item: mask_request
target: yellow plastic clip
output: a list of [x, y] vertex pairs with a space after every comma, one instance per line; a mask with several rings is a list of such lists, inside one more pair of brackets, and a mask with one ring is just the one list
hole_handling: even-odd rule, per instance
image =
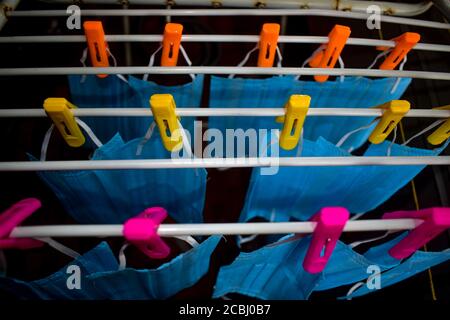
[[385, 109], [381, 118], [378, 124], [370, 135], [369, 140], [371, 143], [376, 144], [382, 143], [389, 135], [403, 117], [410, 109], [410, 103], [405, 100], [393, 100], [378, 107], [377, 108]]
[[297, 146], [300, 136], [301, 131], [309, 108], [311, 97], [306, 95], [291, 95], [288, 101], [285, 106], [285, 116], [276, 117], [276, 121], [280, 123], [284, 123], [282, 131], [280, 137], [280, 145], [283, 149], [287, 150], [291, 150]]
[[[427, 141], [431, 144], [434, 145], [438, 145], [450, 138], [450, 119], [447, 119], [441, 126], [430, 135], [427, 137]], [[441, 107], [435, 108], [432, 109], [450, 110], [450, 105], [449, 105]]]
[[69, 146], [74, 147], [78, 147], [82, 146], [85, 142], [85, 138], [78, 125], [73, 114], [69, 109], [74, 109], [77, 107], [72, 104], [64, 98], [47, 98], [44, 102], [44, 108], [46, 113], [52, 120], [54, 124], [61, 134], [62, 136]]
[[170, 94], [153, 94], [150, 99], [150, 104], [153, 116], [157, 124], [162, 138], [163, 144], [166, 149], [171, 152], [180, 150], [182, 146], [182, 138], [179, 124], [178, 123], [178, 119], [175, 112], [176, 106], [173, 96]]

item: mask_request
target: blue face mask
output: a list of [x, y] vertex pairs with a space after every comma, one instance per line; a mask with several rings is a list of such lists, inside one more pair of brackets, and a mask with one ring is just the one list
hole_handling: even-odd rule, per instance
[[182, 290], [192, 286], [196, 283], [208, 272], [211, 255], [217, 246], [221, 238], [220, 236], [212, 236], [196, 247], [154, 270], [143, 269], [139, 270], [129, 268], [119, 271], [112, 270], [89, 275], [89, 279], [97, 289], [110, 299], [121, 299], [125, 300], [142, 299], [165, 299], [170, 297]]
[[369, 266], [376, 265], [382, 270], [386, 270], [397, 265], [400, 261], [389, 256], [387, 251], [403, 237], [400, 237], [373, 248], [363, 255], [359, 254], [343, 243], [338, 241], [331, 257], [322, 273], [310, 274], [303, 269], [302, 264], [311, 240], [311, 236], [291, 241], [286, 240], [292, 236], [287, 236], [278, 242], [249, 253], [241, 253], [237, 259], [230, 265], [221, 268], [215, 287], [214, 297], [217, 298], [233, 292], [257, 298], [264, 299], [306, 300], [313, 291], [325, 290], [338, 287], [365, 279], [370, 275], [367, 270]]
[[[179, 86], [164, 86], [151, 82], [141, 80], [132, 76], [128, 76], [128, 83], [116, 76], [111, 75], [105, 78], [99, 78], [95, 76], [86, 76], [84, 82], [81, 82], [82, 76], [68, 76], [72, 102], [78, 107], [105, 108], [118, 108], [135, 107], [150, 108], [149, 101], [151, 95], [156, 94], [168, 93], [172, 94], [178, 107], [199, 107], [203, 88], [203, 75], [196, 76], [195, 80], [190, 83]], [[126, 142], [144, 135], [150, 123], [154, 120], [151, 117], [87, 117], [83, 119], [94, 131], [101, 141], [107, 141], [113, 137], [115, 133], [119, 132]], [[181, 121], [186, 130], [191, 131], [194, 119], [186, 117]]]
[[[100, 272], [118, 270], [118, 266], [117, 261], [106, 242], [102, 242], [98, 246], [76, 259], [68, 265], [50, 276], [39, 280], [29, 282], [5, 277], [0, 277], [0, 288], [10, 294], [22, 299], [43, 299], [47, 300], [54, 299], [72, 299], [79, 300], [102, 299], [108, 298], [97, 290], [87, 278], [88, 275]], [[80, 289], [69, 289], [67, 285], [70, 276], [76, 273], [72, 270], [67, 268], [72, 265], [77, 265], [80, 269]]]
[[[287, 221], [291, 218], [302, 220], [307, 220], [323, 207], [332, 206], [339, 206], [347, 208], [350, 212], [355, 214], [367, 212], [374, 209], [388, 199], [396, 192], [417, 175], [425, 166], [348, 166], [343, 167], [280, 167], [278, 172], [273, 175], [261, 175], [262, 168], [254, 168], [251, 179], [245, 203], [240, 220], [246, 221], [256, 217], [261, 217], [271, 221]], [[427, 150], [392, 144], [389, 140], [377, 145], [372, 144], [363, 156], [387, 156], [389, 149], [391, 156], [436, 156], [446, 147], [448, 143], [435, 150]], [[323, 156], [337, 157], [352, 156], [348, 152], [319, 137], [318, 141], [303, 140], [301, 155], [306, 157]], [[297, 150], [287, 151], [280, 149], [280, 156], [296, 156]], [[323, 190], [328, 190], [325, 197]]]
[[[209, 103], [211, 108], [260, 108], [264, 107], [271, 108], [283, 108], [290, 95], [295, 94], [309, 95], [311, 99], [311, 108], [368, 108], [377, 106], [392, 100], [399, 99], [407, 88], [412, 79], [407, 78], [401, 79], [395, 91], [391, 93], [397, 79], [393, 78], [379, 79], [374, 80], [361, 77], [346, 77], [342, 83], [339, 79], [322, 83], [311, 81], [297, 81], [294, 76], [273, 77], [265, 79], [233, 79], [211, 76], [210, 99]], [[333, 143], [337, 143], [340, 138], [348, 132], [369, 124], [375, 119], [370, 117], [311, 117], [307, 118], [304, 125], [304, 138], [312, 140], [316, 140], [321, 136]], [[281, 124], [276, 123], [274, 118], [270, 117], [211, 117], [208, 124], [208, 128], [215, 128], [225, 132], [225, 128], [232, 129], [240, 128], [246, 130], [250, 128], [261, 129], [281, 129]], [[367, 139], [376, 124], [351, 136], [342, 147], [346, 149], [360, 147]]]
[[[201, 223], [206, 189], [206, 179], [207, 173], [205, 169], [160, 169], [156, 170], [102, 170], [59, 172], [55, 171], [39, 172], [39, 176], [44, 180], [55, 193], [69, 214], [80, 223], [101, 223], [105, 224], [122, 223], [128, 219], [137, 215], [147, 208], [157, 206], [166, 208], [170, 216], [178, 222], [183, 223]], [[125, 144], [120, 135], [116, 135], [106, 144], [95, 151], [92, 160], [137, 159], [170, 159], [170, 153], [165, 149], [157, 132], [154, 132], [153, 136], [145, 145], [140, 156], [136, 156], [136, 151], [142, 139], [135, 139]]]

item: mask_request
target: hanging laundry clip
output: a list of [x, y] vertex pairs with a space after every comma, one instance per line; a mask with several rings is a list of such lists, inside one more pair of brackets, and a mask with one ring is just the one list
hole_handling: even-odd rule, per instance
[[373, 131], [369, 137], [369, 141], [374, 144], [378, 144], [383, 142], [389, 135], [403, 117], [410, 109], [410, 103], [405, 100], [393, 100], [378, 107], [385, 110], [378, 124]]
[[[420, 35], [417, 33], [407, 32], [391, 40], [396, 42], [396, 45], [393, 50], [389, 54], [384, 61], [380, 66], [379, 69], [384, 70], [392, 70], [396, 68], [398, 64], [402, 62], [402, 61], [410, 50], [420, 41]], [[378, 50], [384, 51], [389, 49], [388, 47], [377, 47], [377, 51]]]
[[[427, 137], [427, 141], [431, 144], [434, 145], [438, 145], [450, 138], [450, 119], [447, 119], [441, 126], [430, 135]], [[432, 109], [450, 110], [450, 105], [446, 106], [436, 108]]]
[[311, 221], [318, 222], [314, 230], [311, 242], [303, 262], [303, 268], [310, 273], [319, 273], [324, 269], [332, 253], [349, 217], [349, 212], [344, 207], [325, 207], [312, 217]]
[[180, 150], [182, 147], [182, 140], [181, 129], [178, 122], [178, 118], [175, 113], [176, 105], [173, 96], [170, 94], [153, 94], [150, 99], [150, 104], [153, 116], [158, 126], [163, 143], [164, 146], [167, 150], [172, 152]]
[[[328, 36], [329, 39], [328, 43], [323, 45], [325, 48], [321, 50], [314, 55], [309, 62], [309, 66], [313, 68], [334, 68], [335, 65], [350, 35], [351, 31], [350, 27], [339, 25], [335, 25], [331, 31]], [[324, 82], [328, 80], [329, 75], [315, 75], [314, 77], [315, 81], [320, 82]]]
[[275, 23], [264, 23], [260, 34], [259, 49], [258, 59], [257, 66], [260, 67], [272, 67], [274, 62], [277, 46], [280, 29], [280, 25]]
[[[105, 37], [104, 31], [102, 25], [101, 21], [86, 21], [83, 25], [84, 30], [88, 46], [89, 53], [92, 66], [97, 67], [109, 67], [108, 52], [108, 46]], [[101, 74], [96, 77], [103, 78], [108, 76], [107, 74]]]
[[280, 145], [283, 149], [287, 150], [291, 150], [297, 146], [303, 126], [309, 107], [311, 99], [310, 96], [304, 95], [291, 95], [288, 101], [285, 106], [285, 116], [276, 117], [276, 121], [280, 123], [284, 123], [282, 131], [280, 137]]
[[30, 238], [11, 238], [9, 237], [14, 228], [18, 226], [27, 218], [38, 209], [41, 207], [41, 202], [37, 199], [33, 198], [29, 198], [20, 201], [15, 204], [2, 213], [0, 215], [0, 249], [28, 249], [41, 247], [46, 243]]
[[165, 26], [162, 45], [161, 66], [165, 66], [168, 67], [177, 65], [179, 51], [180, 47], [183, 28], [182, 24], [171, 23], [167, 23]]
[[145, 254], [150, 258], [159, 259], [166, 258], [170, 253], [170, 248], [162, 241], [157, 232], [161, 223], [168, 215], [166, 209], [159, 207], [154, 207], [147, 209], [136, 217], [126, 221], [123, 227], [123, 235], [126, 240], [135, 245]]
[[74, 109], [77, 107], [72, 104], [64, 98], [47, 98], [44, 102], [43, 106], [47, 114], [51, 119], [57, 128], [68, 145], [72, 147], [78, 147], [82, 146], [85, 142], [85, 138], [78, 125], [73, 114], [69, 109]]
[[417, 226], [417, 227], [410, 231], [408, 235], [393, 247], [389, 250], [389, 254], [396, 259], [403, 259], [408, 257], [427, 243], [449, 228], [450, 228], [450, 208], [431, 208], [415, 211], [400, 211], [385, 213], [382, 218], [385, 219], [402, 219], [407, 218], [420, 219], [425, 220]]

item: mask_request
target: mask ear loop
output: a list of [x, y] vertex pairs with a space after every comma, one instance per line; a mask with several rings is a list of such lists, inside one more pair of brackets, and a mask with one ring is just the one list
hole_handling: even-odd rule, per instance
[[434, 122], [430, 125], [425, 128], [418, 133], [413, 136], [403, 143], [402, 146], [406, 146], [413, 140], [429, 131], [446, 121], [445, 119], [441, 119]]
[[[87, 59], [88, 48], [85, 48], [80, 59], [80, 61], [83, 67], [87, 67], [86, 61]], [[106, 51], [113, 61], [113, 66], [116, 67], [117, 67], [117, 61], [113, 54], [112, 53], [109, 48], [106, 48]], [[117, 74], [116, 76], [123, 81], [128, 84], [128, 80], [122, 75], [121, 74]], [[86, 76], [85, 74], [81, 77], [80, 82], [80, 83], [84, 83], [86, 78]]]
[[[45, 134], [41, 147], [40, 161], [45, 161], [46, 159], [48, 147], [54, 128], [54, 124], [52, 124]], [[99, 148], [103, 146], [102, 142], [100, 141], [89, 126], [83, 121], [78, 118], [75, 117], [76, 122], [78, 123], [80, 127], [84, 129], [84, 130], [88, 135], [97, 147]]]
[[82, 256], [77, 252], [73, 250], [59, 242], [51, 238], [35, 238], [38, 240], [46, 243], [53, 248], [58, 251], [74, 259], [78, 259]]
[[[323, 50], [326, 46], [325, 44], [321, 44], [311, 55], [311, 56], [306, 59], [301, 66], [301, 68], [305, 68], [305, 67], [316, 54]], [[301, 76], [302, 75], [297, 75], [295, 78], [295, 80], [299, 80]]]
[[[401, 80], [401, 78], [397, 78], [395, 83], [390, 92], [390, 94], [392, 94], [396, 91], [399, 84]], [[406, 64], [407, 60], [407, 56], [406, 54], [402, 62], [399, 67], [399, 70], [402, 71], [405, 64]]]
[[[370, 128], [378, 119], [378, 118], [372, 121], [367, 125], [361, 127], [351, 131], [347, 133], [337, 142], [336, 147], [340, 147], [347, 141], [350, 136], [360, 131]], [[346, 150], [349, 152], [353, 151], [352, 149], [348, 149], [350, 150]]]

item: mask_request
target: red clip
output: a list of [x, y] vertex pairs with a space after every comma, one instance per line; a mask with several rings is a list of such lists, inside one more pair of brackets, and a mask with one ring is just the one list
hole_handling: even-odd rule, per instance
[[[335, 65], [350, 35], [351, 31], [350, 27], [339, 25], [335, 25], [331, 31], [328, 36], [329, 40], [325, 48], [314, 55], [309, 62], [309, 66], [315, 68], [334, 68]], [[320, 82], [324, 82], [328, 80], [329, 75], [315, 75], [314, 77], [315, 81]]]
[[[87, 42], [92, 66], [97, 67], [109, 67], [108, 54], [107, 50], [108, 46], [105, 37], [104, 31], [102, 25], [101, 21], [86, 21], [83, 25]], [[104, 78], [108, 76], [107, 74], [103, 74], [99, 75], [96, 75], [100, 78]]]
[[157, 207], [147, 209], [135, 218], [132, 218], [126, 221], [123, 228], [123, 234], [125, 239], [126, 239], [131, 243], [135, 245], [145, 254], [150, 258], [159, 259], [166, 258], [170, 253], [170, 249], [161, 239], [157, 232], [161, 223], [167, 216], [167, 211], [163, 208]]
[[419, 249], [427, 243], [450, 227], [450, 208], [431, 208], [415, 211], [398, 211], [384, 214], [382, 218], [385, 219], [400, 219], [405, 218], [420, 219], [425, 220], [415, 228], [403, 239], [392, 248], [389, 250], [389, 254], [396, 259], [403, 259], [409, 256]]
[[[420, 34], [411, 32], [407, 32], [391, 40], [396, 42], [396, 45], [380, 66], [379, 69], [384, 70], [392, 70], [396, 68], [398, 64], [402, 61], [407, 54], [420, 40]], [[381, 50], [383, 51], [389, 49], [386, 47], [377, 47], [377, 50]]]
[[326, 207], [322, 209], [309, 220], [316, 222], [318, 222], [314, 230], [310, 245], [303, 262], [303, 268], [310, 273], [320, 273], [325, 267], [347, 222], [349, 218], [349, 214], [348, 210], [342, 207]]
[[275, 23], [264, 23], [260, 34], [259, 51], [257, 66], [260, 67], [272, 67], [274, 62], [280, 29], [280, 25]]
[[9, 208], [0, 215], [0, 249], [8, 249], [12, 248], [19, 249], [28, 249], [40, 247], [44, 245], [43, 242], [30, 238], [10, 238], [10, 235], [14, 228], [19, 225], [42, 205], [39, 200], [34, 198], [29, 198], [18, 202]]
[[182, 24], [171, 23], [167, 23], [164, 30], [163, 43], [162, 53], [161, 60], [161, 66], [177, 66], [178, 56], [181, 40], [183, 28]]

